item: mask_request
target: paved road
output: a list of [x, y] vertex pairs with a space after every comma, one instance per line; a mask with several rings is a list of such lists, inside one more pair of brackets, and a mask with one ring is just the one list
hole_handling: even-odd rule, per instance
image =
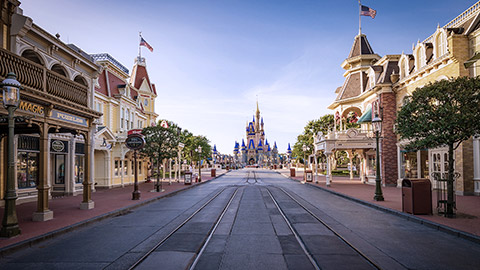
[[136, 263], [136, 269], [243, 269], [477, 269], [480, 265], [480, 245], [453, 236], [353, 202], [336, 196], [313, 187], [289, 180], [274, 172], [248, 169], [232, 172], [208, 183], [150, 204], [123, 215], [102, 221], [0, 259], [1, 269], [128, 269]]

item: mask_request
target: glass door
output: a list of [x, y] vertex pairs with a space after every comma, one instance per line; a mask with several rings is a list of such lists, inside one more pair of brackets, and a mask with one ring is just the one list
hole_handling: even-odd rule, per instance
[[445, 178], [447, 177], [448, 169], [448, 152], [445, 150], [433, 150], [435, 151], [431, 151], [432, 170], [430, 176], [433, 181], [434, 188], [439, 188], [439, 183], [435, 179], [434, 174], [438, 174], [441, 178]]

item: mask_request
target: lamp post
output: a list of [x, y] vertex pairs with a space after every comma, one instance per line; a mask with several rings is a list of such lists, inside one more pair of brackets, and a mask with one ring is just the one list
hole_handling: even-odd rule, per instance
[[376, 184], [374, 200], [377, 201], [384, 201], [384, 198], [382, 192], [381, 186], [380, 167], [379, 143], [379, 139], [381, 131], [382, 123], [382, 119], [376, 114], [374, 118], [372, 120], [373, 129], [375, 133], [376, 137], [376, 178], [375, 180]]
[[8, 112], [8, 145], [7, 149], [8, 155], [8, 160], [6, 188], [4, 214], [2, 223], [2, 227], [0, 231], [0, 236], [5, 237], [10, 237], [18, 235], [22, 232], [21, 231], [18, 225], [18, 221], [16, 211], [16, 203], [17, 195], [15, 187], [15, 178], [14, 171], [15, 167], [14, 146], [14, 132], [15, 124], [14, 113], [18, 106], [20, 101], [20, 89], [22, 88], [20, 84], [16, 79], [16, 75], [12, 72], [8, 74], [6, 79], [2, 81], [1, 85], [3, 90], [3, 104]]
[[201, 157], [202, 147], [200, 146], [199, 145], [197, 149], [195, 149], [196, 153], [197, 151], [199, 155], [199, 173], [198, 182], [201, 182]]

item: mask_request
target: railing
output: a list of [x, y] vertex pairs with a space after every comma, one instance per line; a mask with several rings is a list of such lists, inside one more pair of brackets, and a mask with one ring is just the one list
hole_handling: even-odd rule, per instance
[[33, 62], [3, 49], [0, 49], [0, 77], [5, 78], [9, 72], [13, 72], [17, 75], [17, 79], [21, 84], [22, 86], [44, 92], [79, 105], [87, 106], [88, 98], [88, 89], [87, 87], [70, 80], [49, 70], [44, 67]]

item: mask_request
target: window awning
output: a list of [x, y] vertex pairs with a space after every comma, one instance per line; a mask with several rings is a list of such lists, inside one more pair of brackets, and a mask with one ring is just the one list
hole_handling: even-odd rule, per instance
[[372, 120], [372, 110], [371, 105], [362, 115], [357, 122], [358, 123], [364, 123], [371, 122]]

